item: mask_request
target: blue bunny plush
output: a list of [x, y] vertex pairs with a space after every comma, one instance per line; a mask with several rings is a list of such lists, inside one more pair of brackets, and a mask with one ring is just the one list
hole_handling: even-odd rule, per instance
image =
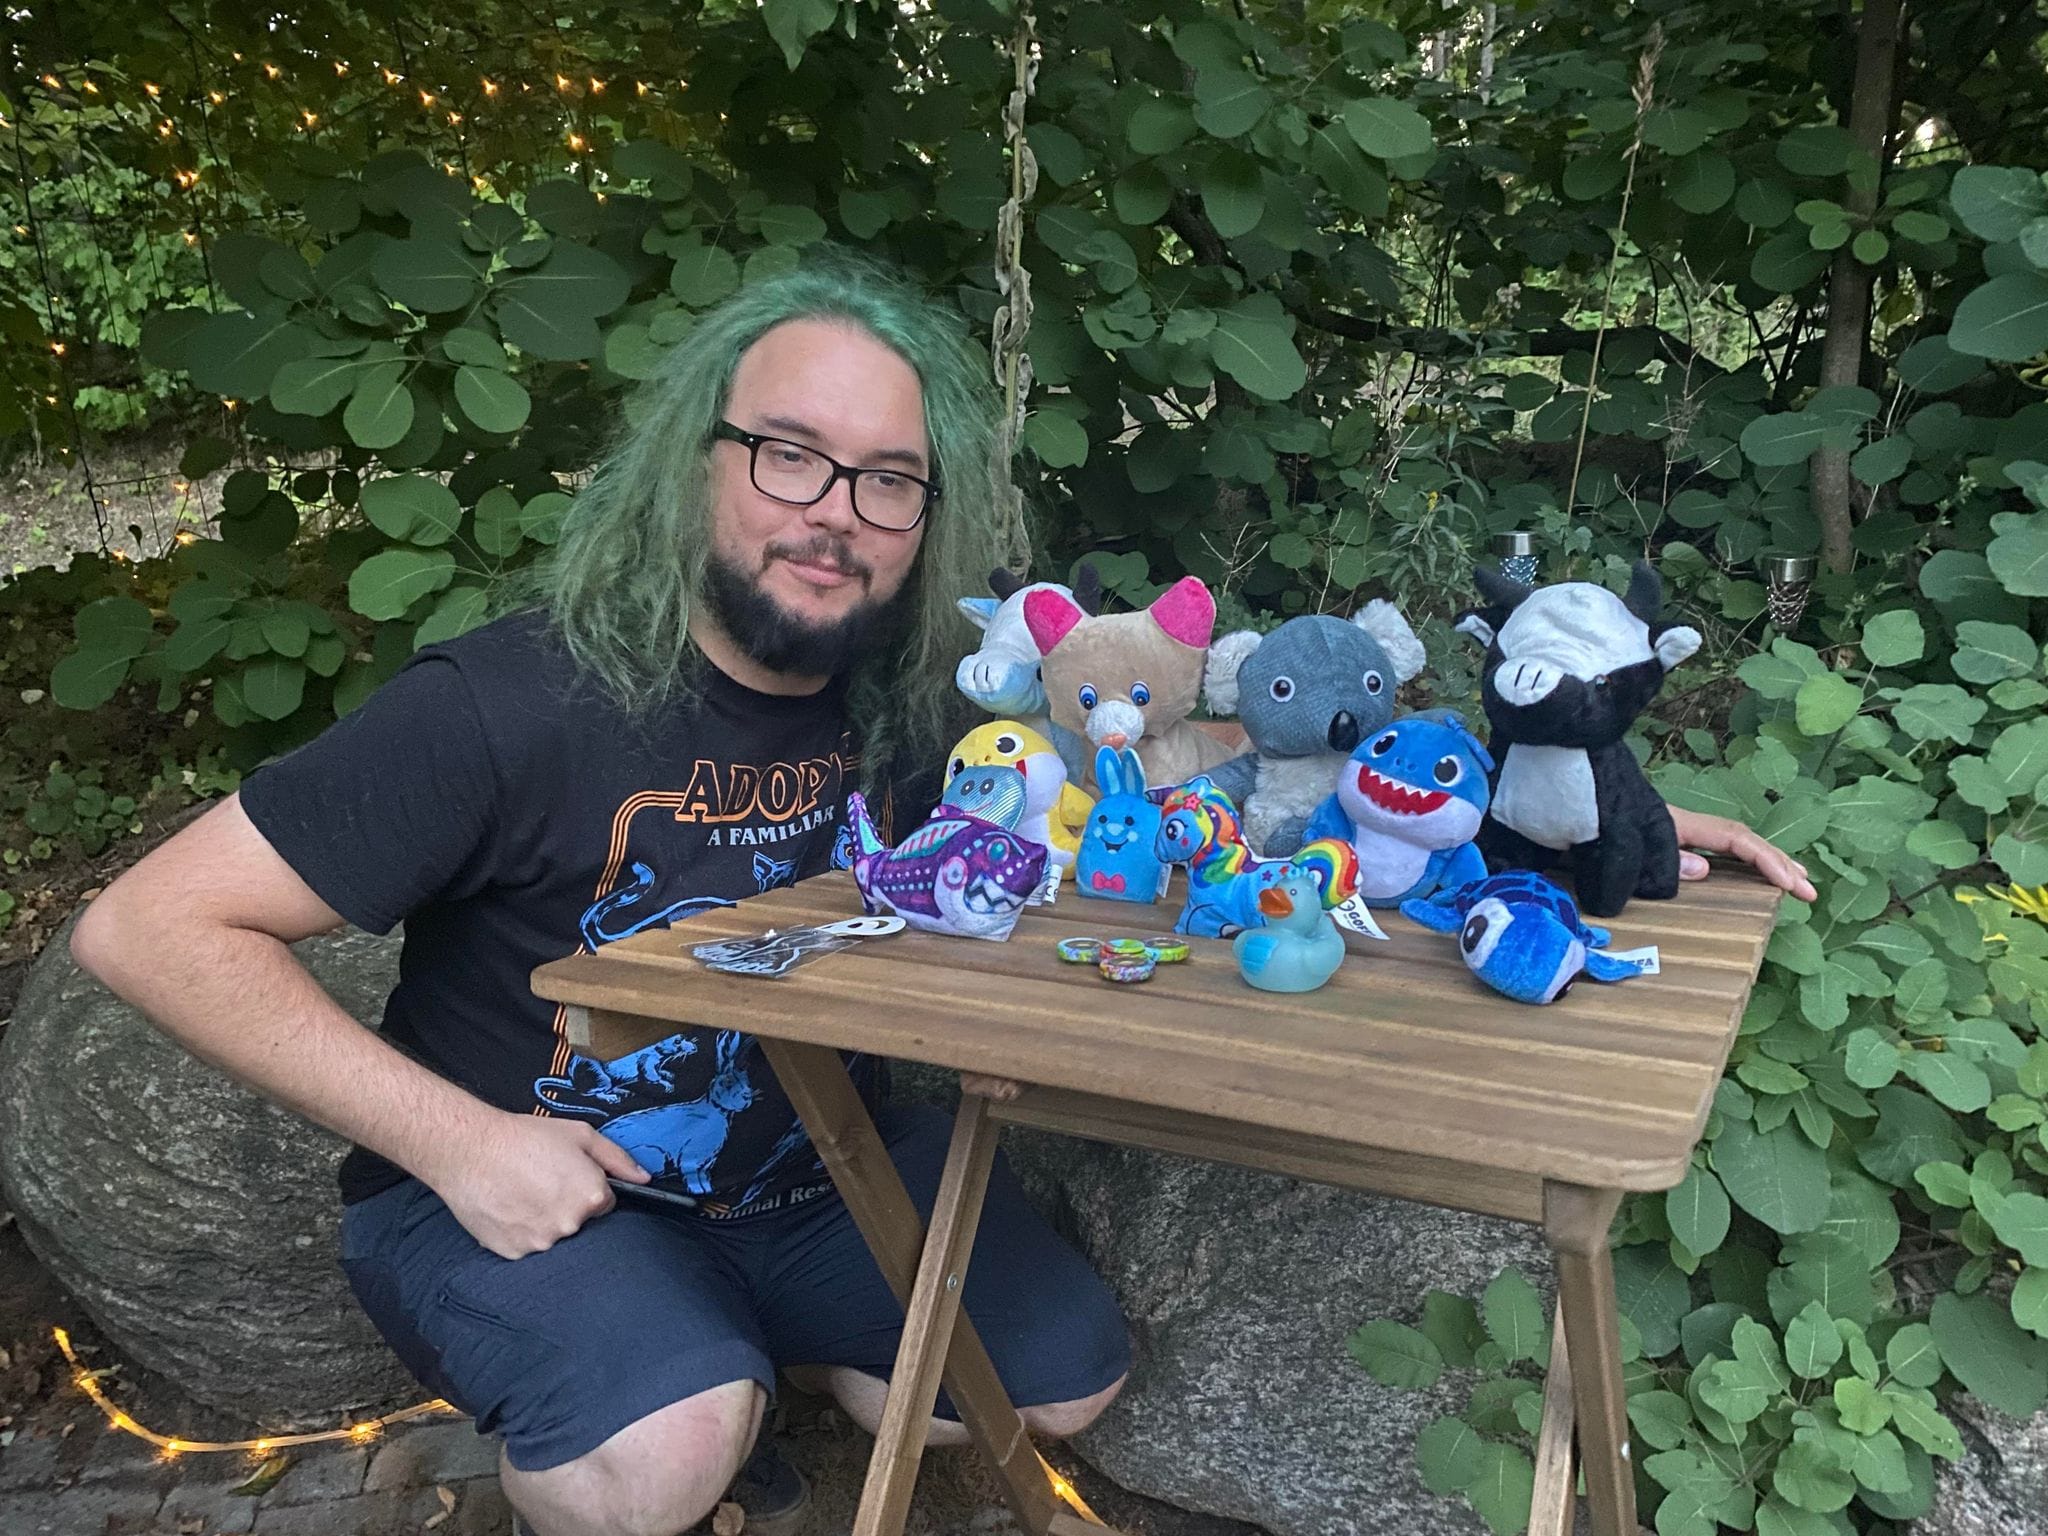
[[1164, 893], [1169, 869], [1157, 856], [1155, 845], [1162, 818], [1161, 807], [1147, 797], [1144, 769], [1135, 750], [1101, 747], [1095, 757], [1095, 778], [1101, 795], [1091, 811], [1080, 842], [1075, 877], [1076, 889], [1083, 896], [1151, 903]]
[[1335, 788], [1309, 819], [1306, 837], [1348, 840], [1359, 858], [1359, 894], [1371, 906], [1390, 907], [1486, 876], [1486, 865], [1474, 841], [1489, 803], [1488, 776], [1495, 765], [1489, 753], [1453, 711], [1439, 711], [1396, 718], [1362, 742], [1346, 763]]
[[1204, 686], [1211, 712], [1240, 716], [1253, 750], [1210, 771], [1211, 780], [1242, 808], [1244, 833], [1251, 847], [1264, 857], [1286, 858], [1320, 835], [1304, 826], [1345, 768], [1346, 755], [1381, 730], [1394, 715], [1396, 687], [1423, 670], [1424, 647], [1392, 604], [1374, 599], [1348, 621], [1325, 614], [1291, 618], [1264, 637], [1247, 630], [1221, 636], [1210, 644]]

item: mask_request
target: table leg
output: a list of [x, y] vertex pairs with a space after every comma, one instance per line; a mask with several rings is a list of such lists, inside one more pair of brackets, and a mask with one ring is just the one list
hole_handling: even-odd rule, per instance
[[[926, 1246], [925, 1227], [836, 1050], [760, 1037], [759, 1042], [892, 1290], [908, 1309], [913, 1300]], [[1026, 1430], [967, 1314], [955, 1309], [946, 1339], [942, 1379], [973, 1441], [995, 1471], [1012, 1512], [1027, 1532], [1041, 1536], [1062, 1512]], [[892, 1388], [890, 1403], [901, 1394]]]
[[854, 1536], [887, 1536], [904, 1528], [953, 1326], [958, 1319], [967, 1269], [996, 1145], [996, 1128], [988, 1118], [986, 1098], [963, 1094], [906, 1314], [905, 1324], [854, 1527]]
[[1579, 1442], [1594, 1536], [1637, 1536], [1634, 1481], [1625, 1404], [1614, 1279], [1609, 1248], [1609, 1230], [1622, 1193], [1548, 1181], [1544, 1187], [1545, 1236], [1558, 1264], [1561, 1315], [1568, 1349]]
[[1560, 1306], [1554, 1316], [1550, 1354], [1542, 1400], [1542, 1414], [1536, 1449], [1532, 1506], [1527, 1536], [1569, 1536], [1574, 1524], [1575, 1472], [1572, 1444], [1575, 1420], [1570, 1359]]

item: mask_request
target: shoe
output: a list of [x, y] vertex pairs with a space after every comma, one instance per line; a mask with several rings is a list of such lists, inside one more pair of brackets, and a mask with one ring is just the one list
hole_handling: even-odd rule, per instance
[[743, 1536], [794, 1536], [802, 1525], [811, 1502], [811, 1488], [801, 1472], [785, 1458], [765, 1428], [728, 1492], [727, 1499], [739, 1505], [746, 1517]]

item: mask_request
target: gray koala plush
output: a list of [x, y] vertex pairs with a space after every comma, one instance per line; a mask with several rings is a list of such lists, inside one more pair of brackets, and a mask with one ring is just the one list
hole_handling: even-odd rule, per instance
[[1211, 771], [1209, 777], [1241, 807], [1247, 840], [1262, 857], [1287, 857], [1300, 849], [1309, 815], [1330, 795], [1350, 752], [1394, 715], [1396, 687], [1421, 672], [1425, 650], [1407, 622], [1389, 602], [1375, 599], [1348, 621], [1325, 614], [1290, 619], [1267, 636], [1240, 630], [1212, 641], [1205, 673], [1205, 693], [1212, 713], [1240, 716], [1253, 750]]

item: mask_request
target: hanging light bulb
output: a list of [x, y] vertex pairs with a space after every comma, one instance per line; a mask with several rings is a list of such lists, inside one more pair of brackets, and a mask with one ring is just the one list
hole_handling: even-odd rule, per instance
[[1817, 559], [1810, 555], [1766, 554], [1759, 559], [1759, 566], [1767, 585], [1767, 609], [1770, 621], [1781, 633], [1788, 633], [1798, 625], [1807, 605], [1812, 579], [1817, 569]]
[[1491, 550], [1498, 559], [1502, 574], [1524, 585], [1534, 585], [1540, 573], [1535, 534], [1518, 530], [1495, 534], [1491, 540]]

